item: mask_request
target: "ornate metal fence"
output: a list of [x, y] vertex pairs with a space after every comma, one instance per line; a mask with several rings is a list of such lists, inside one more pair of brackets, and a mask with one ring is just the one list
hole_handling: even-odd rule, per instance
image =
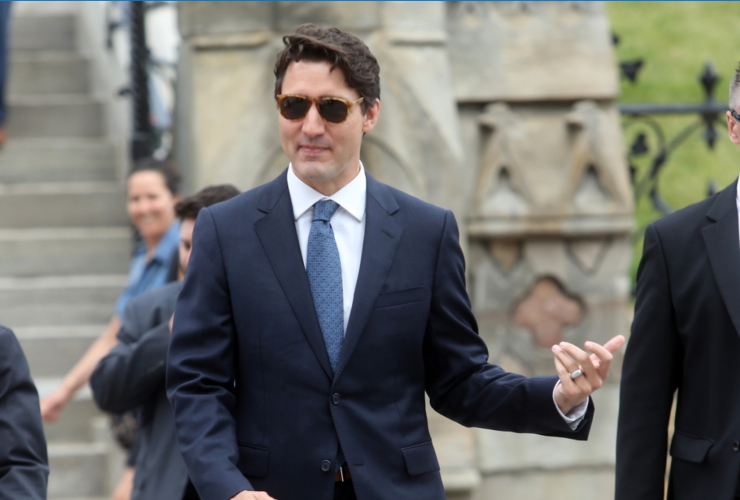
[[173, 64], [153, 57], [147, 45], [145, 16], [147, 12], [153, 9], [168, 5], [168, 2], [157, 2], [131, 1], [133, 2], [108, 2], [106, 6], [106, 37], [108, 50], [112, 50], [114, 45], [113, 34], [117, 29], [127, 29], [129, 37], [130, 69], [129, 85], [119, 91], [120, 95], [131, 98], [132, 117], [131, 146], [130, 152], [133, 160], [151, 156], [162, 158], [169, 156], [172, 144], [171, 131], [167, 128], [155, 127], [152, 122], [150, 74], [157, 75], [173, 87], [176, 83], [174, 75], [176, 70]]
[[[660, 177], [673, 153], [691, 137], [701, 130], [701, 135], [708, 148], [713, 149], [719, 136], [717, 128], [726, 128], [725, 113], [728, 109], [727, 103], [715, 101], [714, 92], [720, 78], [712, 63], [706, 63], [698, 79], [704, 93], [704, 101], [699, 103], [673, 103], [667, 104], [625, 103], [618, 106], [624, 121], [623, 125], [626, 136], [632, 138], [627, 153], [636, 202], [647, 196], [655, 208], [663, 215], [671, 213], [673, 209], [660, 194]], [[663, 126], [655, 117], [660, 115], [691, 115], [696, 118], [688, 125], [672, 137], [668, 137]], [[622, 75], [632, 81], [636, 81], [638, 73], [643, 64], [642, 60], [621, 62]], [[649, 169], [641, 175], [635, 164], [635, 159], [648, 156]], [[707, 188], [707, 194], [711, 196], [716, 190], [716, 184], [710, 179]]]

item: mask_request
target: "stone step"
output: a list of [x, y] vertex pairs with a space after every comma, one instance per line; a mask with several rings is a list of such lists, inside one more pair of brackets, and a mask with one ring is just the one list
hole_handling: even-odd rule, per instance
[[115, 303], [127, 281], [127, 275], [82, 275], [75, 276], [32, 278], [0, 278], [0, 323], [12, 329], [30, 326], [55, 326], [89, 324], [107, 324], [114, 313]]
[[48, 445], [50, 471], [48, 491], [49, 498], [78, 497], [99, 497], [105, 494], [107, 472], [108, 466], [108, 449], [105, 444], [91, 443], [61, 443]]
[[55, 443], [76, 442], [85, 443], [94, 441], [94, 436], [91, 427], [91, 420], [105, 415], [96, 405], [92, 399], [88, 399], [72, 400], [65, 408], [62, 412], [60, 417], [56, 422], [50, 423], [44, 423], [44, 430], [47, 443]]
[[40, 50], [76, 50], [76, 39], [77, 19], [72, 15], [23, 15], [13, 16], [11, 9], [10, 50], [15, 51]]
[[85, 95], [71, 94], [51, 94], [35, 96], [17, 96], [9, 100], [7, 126], [7, 131], [10, 138], [31, 137], [103, 137], [105, 133], [102, 104]]
[[11, 101], [15, 96], [46, 94], [86, 94], [89, 90], [89, 82], [90, 78], [88, 61], [74, 52], [53, 51], [43, 52], [30, 51], [17, 53], [11, 55], [7, 87], [7, 92]]
[[89, 183], [40, 183], [8, 184], [0, 185], [0, 228], [88, 227], [105, 226], [126, 226], [128, 222], [125, 207], [125, 194], [120, 184], [113, 182], [91, 182]]
[[106, 327], [105, 323], [97, 325], [79, 325], [17, 328], [15, 332], [28, 361], [32, 375], [36, 379], [64, 376], [81, 357], [88, 348], [103, 332]]
[[127, 273], [132, 249], [132, 233], [129, 227], [104, 227], [100, 228], [53, 228], [31, 229], [0, 229], [0, 276], [26, 276]]
[[44, 139], [26, 138], [13, 138], [0, 149], [0, 183], [74, 182], [115, 181], [115, 151], [113, 145], [106, 140], [77, 138]]
[[[44, 431], [47, 442], [51, 444], [58, 443], [87, 443], [96, 441], [95, 434], [92, 424], [93, 420], [101, 417], [105, 414], [99, 410], [92, 398], [90, 387], [86, 385], [77, 392], [75, 396], [62, 411], [59, 419], [52, 423], [44, 422]], [[40, 377], [34, 376], [34, 381], [41, 398], [47, 395], [57, 388], [62, 381], [62, 377]]]

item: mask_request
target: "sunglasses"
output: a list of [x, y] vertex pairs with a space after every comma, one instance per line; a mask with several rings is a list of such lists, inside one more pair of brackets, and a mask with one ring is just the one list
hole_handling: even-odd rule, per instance
[[316, 104], [317, 109], [320, 115], [325, 121], [336, 124], [342, 123], [347, 119], [352, 108], [357, 104], [363, 102], [364, 96], [354, 101], [350, 101], [337, 97], [310, 98], [305, 96], [299, 95], [284, 94], [276, 96], [279, 111], [282, 116], [289, 120], [298, 120], [304, 118], [308, 113], [312, 104]]
[[730, 109], [731, 116], [737, 121], [740, 122], [740, 114], [733, 109]]

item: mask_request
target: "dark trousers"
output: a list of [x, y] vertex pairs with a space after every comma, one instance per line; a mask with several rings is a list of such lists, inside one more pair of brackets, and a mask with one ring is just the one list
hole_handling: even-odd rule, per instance
[[182, 500], [200, 500], [200, 498], [195, 488], [192, 483], [188, 479], [188, 483], [184, 494]]
[[334, 500], [356, 500], [357, 498], [354, 491], [353, 484], [352, 480], [348, 480], [344, 482], [336, 482], [335, 485], [334, 496]]

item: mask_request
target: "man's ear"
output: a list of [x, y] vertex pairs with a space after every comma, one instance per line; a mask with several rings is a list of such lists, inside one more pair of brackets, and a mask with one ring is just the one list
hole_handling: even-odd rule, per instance
[[731, 113], [727, 110], [726, 115], [729, 139], [734, 143], [740, 145], [740, 123], [732, 117]]
[[363, 125], [362, 130], [364, 134], [372, 130], [377, 122], [379, 115], [381, 103], [379, 98], [377, 98], [372, 106], [368, 107], [364, 115], [363, 120]]

